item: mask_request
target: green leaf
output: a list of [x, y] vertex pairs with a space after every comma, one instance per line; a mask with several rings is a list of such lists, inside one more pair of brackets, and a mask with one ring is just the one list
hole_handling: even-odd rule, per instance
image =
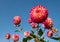
[[30, 33], [30, 36], [34, 38], [36, 38], [36, 36], [32, 33]]
[[23, 42], [27, 42], [27, 40], [31, 40], [33, 38], [30, 37], [26, 37], [28, 38], [23, 38]]
[[20, 32], [20, 30], [15, 30], [15, 32]]
[[40, 42], [47, 42], [43, 39], [40, 39]]
[[38, 35], [41, 36], [43, 35], [43, 32], [41, 28], [38, 32]]
[[31, 40], [33, 38], [31, 37], [27, 37], [27, 40]]
[[15, 30], [15, 32], [21, 32], [22, 31], [22, 27], [21, 29]]
[[56, 37], [51, 37], [51, 39], [58, 40], [60, 40], [60, 38]]
[[34, 34], [34, 32], [35, 31], [31, 30], [31, 33]]
[[23, 38], [23, 42], [27, 42], [27, 38]]

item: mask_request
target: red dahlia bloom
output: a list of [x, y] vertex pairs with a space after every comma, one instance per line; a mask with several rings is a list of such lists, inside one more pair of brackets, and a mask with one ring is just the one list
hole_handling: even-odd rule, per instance
[[8, 33], [5, 35], [6, 39], [10, 39], [10, 34]]
[[32, 28], [35, 28], [35, 23], [32, 22], [31, 25]]
[[47, 34], [48, 37], [52, 37], [53, 35], [52, 31], [48, 31]]
[[32, 22], [31, 18], [28, 18], [28, 23], [32, 23]]
[[19, 25], [21, 21], [20, 17], [18, 16], [14, 16], [13, 21], [14, 25]]
[[18, 41], [19, 40], [19, 36], [17, 34], [13, 34], [12, 37], [13, 41]]
[[51, 29], [53, 25], [52, 19], [48, 17], [43, 23], [44, 27], [47, 29]]
[[25, 33], [24, 31], [24, 36], [27, 37], [31, 36], [30, 35], [30, 33], [26, 31]]
[[37, 23], [41, 23], [46, 20], [47, 16], [48, 18], [48, 11], [47, 10], [44, 6], [38, 5], [34, 7], [30, 10], [30, 17], [33, 22]]
[[32, 29], [33, 28], [37, 28], [38, 26], [39, 25], [33, 22], [31, 24]]

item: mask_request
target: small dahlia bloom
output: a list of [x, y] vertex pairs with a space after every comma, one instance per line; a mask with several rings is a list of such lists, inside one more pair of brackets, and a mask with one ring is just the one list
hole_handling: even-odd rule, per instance
[[10, 39], [10, 33], [8, 33], [5, 35], [6, 39]]
[[31, 18], [28, 18], [28, 23], [32, 23], [32, 22]]
[[32, 28], [38, 28], [38, 24], [37, 24], [33, 22], [30, 24]]
[[15, 25], [19, 25], [21, 21], [20, 17], [18, 16], [14, 16], [13, 21], [14, 26]]
[[12, 37], [13, 41], [18, 41], [19, 39], [19, 38], [18, 34], [13, 34]]
[[48, 9], [47, 11], [46, 7], [39, 5], [35, 6], [30, 10], [30, 17], [33, 22], [37, 23], [41, 23], [46, 20], [46, 19], [48, 16]]
[[25, 31], [24, 34], [25, 37], [29, 37], [30, 35], [31, 34], [27, 31]]
[[47, 33], [48, 38], [49, 37], [52, 37], [53, 35], [53, 33], [50, 29]]
[[53, 23], [51, 18], [48, 17], [42, 24], [43, 24], [43, 27], [47, 29], [51, 29], [53, 27]]
[[32, 28], [35, 28], [36, 23], [32, 22], [31, 25]]

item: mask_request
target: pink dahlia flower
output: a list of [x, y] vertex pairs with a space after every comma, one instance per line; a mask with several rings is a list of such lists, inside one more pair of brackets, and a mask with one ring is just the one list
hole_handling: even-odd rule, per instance
[[31, 34], [27, 31], [25, 31], [24, 34], [25, 37], [29, 37], [30, 35]]
[[13, 34], [12, 37], [13, 41], [18, 41], [19, 40], [19, 36], [17, 34]]
[[43, 23], [44, 28], [49, 29], [51, 29], [53, 25], [52, 19], [48, 17]]
[[32, 22], [31, 18], [28, 18], [28, 23], [32, 23]]
[[5, 35], [6, 39], [10, 39], [10, 34], [8, 33]]
[[47, 16], [48, 18], [48, 13], [47, 9], [43, 6], [39, 5], [35, 6], [30, 10], [30, 17], [33, 22], [37, 23], [41, 23], [46, 20]]
[[20, 17], [18, 16], [14, 16], [13, 21], [14, 25], [19, 25], [21, 21]]
[[37, 24], [33, 22], [30, 24], [32, 28], [38, 28], [38, 24]]
[[47, 33], [48, 38], [49, 37], [52, 37], [53, 35], [52, 31], [49, 30]]

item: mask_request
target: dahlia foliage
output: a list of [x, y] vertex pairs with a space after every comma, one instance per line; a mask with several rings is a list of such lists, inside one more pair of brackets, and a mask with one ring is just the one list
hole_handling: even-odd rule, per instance
[[[48, 9], [47, 11], [46, 7], [40, 5], [36, 5], [38, 6], [33, 6], [35, 7], [31, 8], [29, 15], [28, 22], [32, 28], [31, 32], [25, 31], [24, 34], [25, 37], [23, 38], [21, 42], [27, 42], [31, 40], [36, 41], [34, 42], [50, 42], [48, 40], [46, 41], [45, 37], [44, 36], [45, 30], [47, 30], [46, 34], [45, 35], [49, 38], [55, 40], [60, 41], [60, 38], [58, 34], [58, 30], [53, 26], [53, 22], [51, 18], [49, 17], [48, 16]], [[13, 23], [15, 27], [16, 28], [18, 29], [14, 31], [16, 32], [21, 32], [22, 31], [22, 27], [21, 29], [20, 26], [21, 18], [18, 16], [14, 16], [13, 21]], [[18, 42], [19, 38], [20, 39], [18, 35], [19, 34], [14, 34], [12, 35], [12, 39], [14, 42]], [[8, 32], [5, 37], [6, 37], [7, 40], [10, 39], [10, 35], [11, 36]]]

